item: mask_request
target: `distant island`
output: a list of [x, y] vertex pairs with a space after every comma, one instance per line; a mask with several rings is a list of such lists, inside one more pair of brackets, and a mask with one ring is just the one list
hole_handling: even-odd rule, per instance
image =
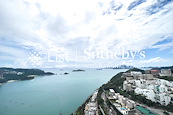
[[70, 74], [66, 72], [65, 71], [64, 75]]
[[42, 71], [44, 70], [36, 69], [30, 69], [14, 68], [9, 68], [1, 67], [0, 70], [0, 83], [4, 83], [15, 80], [27, 80], [34, 79], [35, 76], [39, 76], [50, 75], [54, 75], [54, 73], [48, 72]]
[[133, 69], [135, 67], [128, 65], [120, 65], [116, 67], [107, 67], [103, 69]]
[[83, 71], [84, 72], [86, 70], [78, 69], [77, 70], [73, 70], [73, 72], [82, 72]]

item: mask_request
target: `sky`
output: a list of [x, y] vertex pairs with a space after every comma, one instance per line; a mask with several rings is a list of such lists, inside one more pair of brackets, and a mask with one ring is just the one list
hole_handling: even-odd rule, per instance
[[115, 67], [121, 65], [129, 65], [137, 67], [158, 66], [173, 66], [173, 11], [173, 0], [14, 0], [0, 0], [0, 67], [31, 68], [48, 68], [57, 67], [61, 68], [66, 67], [88, 67], [86, 68]]

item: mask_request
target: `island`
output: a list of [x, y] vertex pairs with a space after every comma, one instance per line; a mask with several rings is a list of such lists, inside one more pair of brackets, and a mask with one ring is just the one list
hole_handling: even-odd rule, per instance
[[68, 75], [70, 73], [65, 72], [64, 75]]
[[38, 69], [31, 69], [15, 68], [11, 68], [1, 67], [0, 70], [0, 83], [4, 83], [12, 81], [21, 80], [27, 80], [34, 79], [35, 76], [41, 76], [50, 75], [54, 75], [54, 73], [50, 72], [46, 72], [42, 70]]
[[71, 71], [73, 72], [84, 72], [86, 70], [78, 69], [76, 70]]
[[150, 70], [142, 70], [137, 68], [133, 68], [125, 72], [121, 72], [112, 77], [112, 79], [105, 84], [104, 84], [89, 97], [73, 114], [76, 115], [87, 115], [91, 114], [95, 115], [161, 115], [159, 114], [166, 115], [173, 115], [173, 84], [172, 80], [169, 81], [168, 79], [163, 76], [166, 76], [173, 77], [173, 69], [171, 68], [163, 68], [159, 69], [154, 68]]

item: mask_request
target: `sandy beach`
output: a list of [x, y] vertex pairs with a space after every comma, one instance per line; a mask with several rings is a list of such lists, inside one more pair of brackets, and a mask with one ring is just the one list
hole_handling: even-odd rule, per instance
[[8, 83], [13, 82], [18, 80], [10, 80], [6, 82]]

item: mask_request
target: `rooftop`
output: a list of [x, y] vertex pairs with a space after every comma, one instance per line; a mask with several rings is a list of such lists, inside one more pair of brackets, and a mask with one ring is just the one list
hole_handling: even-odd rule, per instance
[[108, 90], [112, 93], [114, 93], [116, 92], [112, 89], [110, 89]]

